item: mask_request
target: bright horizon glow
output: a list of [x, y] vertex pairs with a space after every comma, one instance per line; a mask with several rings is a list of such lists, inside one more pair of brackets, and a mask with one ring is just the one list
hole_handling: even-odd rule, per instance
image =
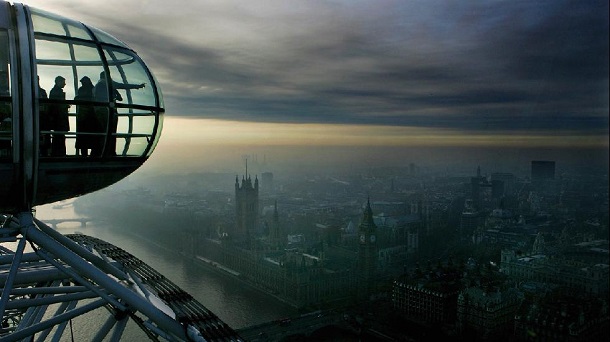
[[197, 144], [212, 146], [370, 146], [381, 147], [385, 146], [432, 147], [536, 147], [563, 148], [609, 148], [608, 136], [585, 134], [575, 135], [571, 132], [556, 131], [552, 136], [545, 132], [468, 132], [453, 130], [398, 126], [347, 124], [317, 124], [244, 122], [238, 121], [210, 119], [199, 119], [182, 117], [166, 116], [161, 140], [165, 143], [190, 145]]

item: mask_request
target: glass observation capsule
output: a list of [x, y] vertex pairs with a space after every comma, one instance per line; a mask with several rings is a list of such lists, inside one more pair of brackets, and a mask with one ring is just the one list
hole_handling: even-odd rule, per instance
[[159, 139], [163, 121], [164, 105], [158, 83], [148, 68], [136, 53], [124, 43], [102, 31], [79, 22], [21, 4], [0, 1], [0, 212], [28, 210], [35, 206], [82, 195], [105, 187], [125, 177], [139, 167], [151, 154]]

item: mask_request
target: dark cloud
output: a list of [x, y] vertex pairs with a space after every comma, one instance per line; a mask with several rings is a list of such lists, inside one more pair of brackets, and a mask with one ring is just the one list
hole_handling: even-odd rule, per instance
[[570, 1], [562, 6], [552, 15], [535, 27], [519, 31], [512, 37], [506, 39], [504, 46], [508, 48], [507, 55], [510, 59], [510, 70], [523, 79], [534, 78], [539, 78], [552, 82], [588, 82], [608, 79], [608, 2], [592, 2]]
[[129, 43], [151, 67], [162, 83], [169, 115], [195, 116], [224, 119], [277, 122], [353, 123], [416, 126], [476, 131], [543, 131], [572, 130], [576, 132], [608, 134], [608, 1], [479, 1], [451, 2], [441, 1], [331, 3], [317, 1], [276, 8], [264, 2], [256, 6], [203, 5], [192, 8], [185, 6], [181, 15], [158, 15], [164, 21], [151, 25], [151, 17], [107, 17], [101, 11], [95, 14], [82, 11], [103, 29]]

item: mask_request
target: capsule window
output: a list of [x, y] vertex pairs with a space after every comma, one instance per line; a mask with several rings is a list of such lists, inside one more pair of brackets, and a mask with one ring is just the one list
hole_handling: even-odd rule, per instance
[[149, 76], [141, 60], [134, 54], [130, 54], [118, 51], [107, 49], [105, 52], [108, 63], [112, 81], [120, 84], [117, 89], [121, 95], [122, 100], [120, 102], [124, 104], [131, 105], [151, 106], [156, 107], [155, 93], [151, 85], [155, 84]]
[[0, 30], [0, 159], [10, 158], [12, 149], [12, 109], [10, 79], [10, 72], [8, 36], [7, 32], [4, 30]]
[[158, 106], [156, 102], [155, 91], [153, 87], [156, 83], [147, 72], [142, 62], [137, 55], [109, 49], [105, 51], [111, 77], [113, 90], [116, 91], [115, 100], [116, 127], [110, 127], [113, 135], [112, 140], [116, 140], [117, 155], [141, 155], [150, 144], [154, 131], [158, 112], [149, 108]]
[[60, 20], [54, 15], [38, 9], [32, 9], [32, 25], [35, 33], [41, 33], [60, 36], [70, 37], [88, 40], [92, 40], [91, 37], [81, 23], [63, 18]]
[[108, 44], [114, 45], [126, 48], [128, 47], [122, 42], [112, 36], [101, 30], [94, 27], [88, 27], [94, 34], [97, 40], [98, 40], [103, 43]]

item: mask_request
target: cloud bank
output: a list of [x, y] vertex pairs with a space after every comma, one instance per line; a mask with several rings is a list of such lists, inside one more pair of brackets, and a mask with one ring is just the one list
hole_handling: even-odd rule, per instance
[[29, 5], [74, 18], [107, 31], [133, 47], [149, 65], [161, 83], [169, 115], [215, 119], [277, 123], [358, 124], [402, 126], [472, 132], [545, 132], [549, 134], [608, 135], [608, 5], [607, 1], [431, 1], [188, 1], [175, 2], [152, 0], [109, 1], [102, 2], [76, 1], [25, 1]]

